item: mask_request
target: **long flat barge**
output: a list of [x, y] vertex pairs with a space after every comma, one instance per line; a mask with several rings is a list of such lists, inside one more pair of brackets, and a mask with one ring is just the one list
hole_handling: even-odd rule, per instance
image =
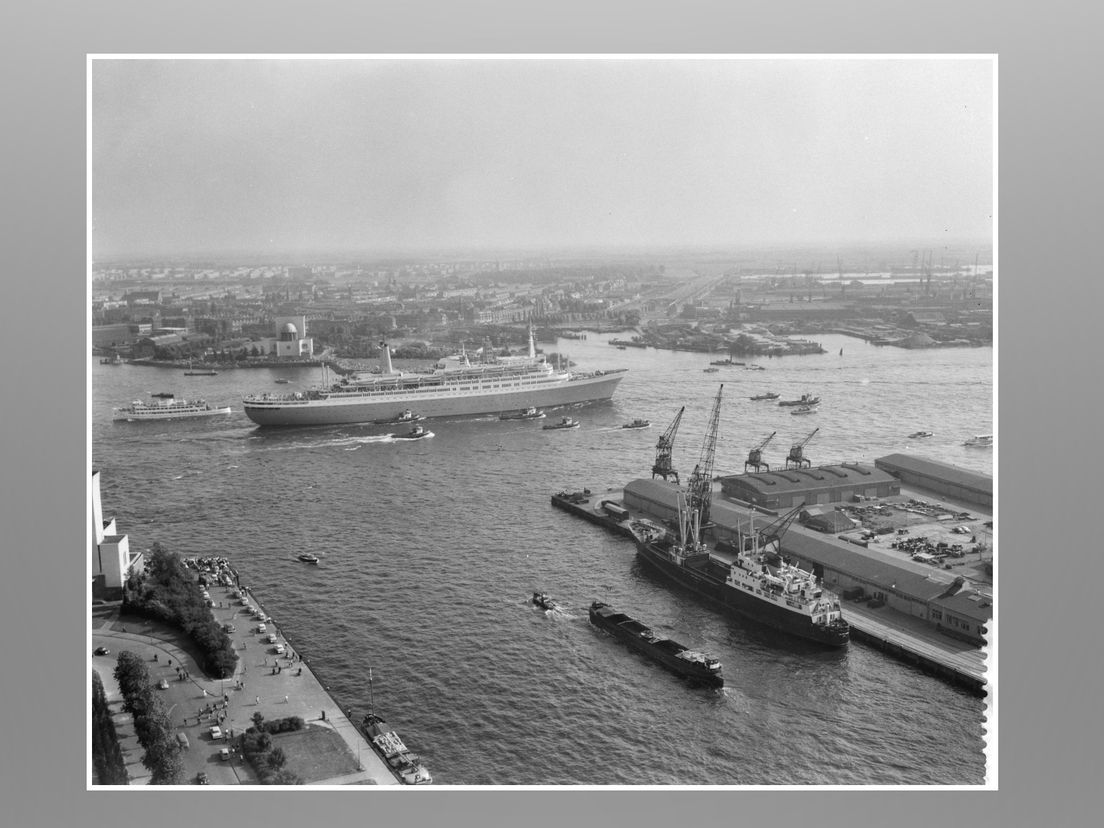
[[[882, 651], [922, 670], [979, 695], [985, 695], [985, 654], [979, 649], [945, 637], [933, 630], [929, 633], [920, 622], [848, 603], [844, 609], [853, 639]], [[551, 502], [553, 506], [614, 533], [635, 540], [641, 537], [641, 527], [657, 526], [652, 520], [630, 513], [619, 499], [623, 492], [606, 492], [597, 497], [588, 489], [572, 492], [562, 491], [552, 495]], [[619, 511], [612, 515], [605, 504], [617, 505]]]

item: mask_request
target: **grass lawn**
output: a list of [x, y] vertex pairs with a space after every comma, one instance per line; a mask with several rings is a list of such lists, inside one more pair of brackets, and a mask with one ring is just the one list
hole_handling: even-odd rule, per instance
[[306, 784], [357, 772], [358, 761], [342, 738], [330, 728], [308, 725], [304, 730], [272, 735], [272, 745], [281, 747], [287, 758], [286, 768], [300, 777]]

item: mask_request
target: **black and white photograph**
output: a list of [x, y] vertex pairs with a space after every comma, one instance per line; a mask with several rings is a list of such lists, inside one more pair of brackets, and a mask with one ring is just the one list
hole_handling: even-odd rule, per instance
[[441, 789], [902, 789], [997, 790], [997, 603], [997, 56], [993, 54], [101, 54], [87, 55], [87, 318], [89, 589], [88, 789], [158, 786], [281, 789], [393, 786], [415, 796]]

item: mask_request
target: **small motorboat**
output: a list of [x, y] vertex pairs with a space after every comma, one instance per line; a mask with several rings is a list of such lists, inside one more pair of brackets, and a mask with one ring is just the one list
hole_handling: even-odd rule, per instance
[[297, 557], [298, 560], [307, 563], [314, 564], [318, 564], [319, 560], [317, 556], [310, 553], [300, 553]]
[[174, 392], [155, 392], [150, 395], [155, 398], [172, 399], [176, 398]]
[[388, 425], [393, 424], [398, 424], [421, 421], [425, 419], [424, 415], [416, 414], [409, 409], [406, 409], [394, 417], [388, 419], [374, 420], [374, 424]]
[[621, 426], [622, 429], [640, 429], [650, 427], [650, 421], [645, 419], [640, 419], [638, 418], [629, 423], [626, 423]]
[[767, 392], [767, 393], [756, 395], [749, 398], [754, 401], [768, 400], [772, 400], [777, 399], [780, 395], [779, 393], [775, 393]]
[[719, 372], [720, 369], [716, 367], [711, 367], [703, 368], [703, 372], [710, 373], [715, 373]]
[[761, 371], [766, 370], [766, 367], [756, 364], [746, 365], [745, 368], [747, 370], [754, 370]]
[[540, 608], [548, 611], [555, 610], [558, 606], [554, 600], [553, 600], [543, 592], [534, 592], [531, 599], [531, 603]]
[[909, 439], [919, 439], [926, 438], [934, 436], [932, 431], [918, 431], [912, 433], [908, 435]]
[[994, 444], [994, 437], [990, 434], [985, 435], [977, 435], [966, 440], [963, 445], [971, 447], [992, 447]]
[[274, 381], [278, 384], [287, 384], [291, 381], [290, 380], [285, 378], [279, 378]]
[[529, 407], [525, 409], [517, 412], [512, 412], [501, 414], [499, 420], [517, 420], [540, 419], [546, 416], [544, 411], [534, 407]]
[[434, 436], [433, 432], [429, 431], [418, 425], [413, 427], [410, 431], [405, 434], [390, 434], [391, 438], [395, 440], [416, 440], [425, 438], [429, 438]]
[[543, 430], [574, 429], [579, 427], [582, 424], [578, 421], [568, 417], [564, 417], [557, 423], [549, 424], [543, 426]]
[[806, 405], [802, 406], [798, 406], [791, 411], [791, 415], [805, 415], [817, 413], [818, 409], [816, 405]]

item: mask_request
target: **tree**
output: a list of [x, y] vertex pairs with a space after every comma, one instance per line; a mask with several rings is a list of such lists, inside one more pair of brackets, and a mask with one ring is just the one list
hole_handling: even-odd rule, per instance
[[278, 770], [286, 765], [286, 757], [285, 753], [281, 747], [274, 747], [269, 753], [266, 759], [267, 765], [273, 770]]
[[258, 711], [253, 714], [252, 720], [258, 732], [264, 731], [264, 717], [262, 713]]

